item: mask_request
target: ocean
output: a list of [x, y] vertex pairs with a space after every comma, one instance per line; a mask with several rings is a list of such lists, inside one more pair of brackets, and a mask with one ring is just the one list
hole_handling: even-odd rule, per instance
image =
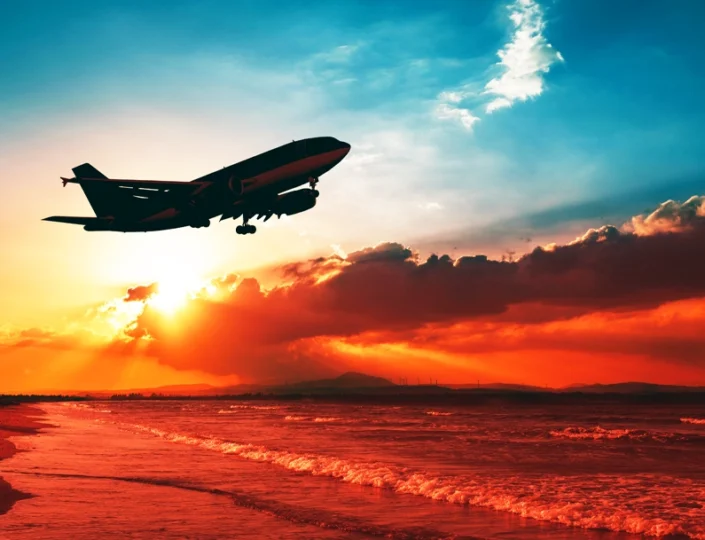
[[641, 536], [705, 539], [705, 405], [635, 405], [590, 402], [583, 405], [521, 405], [447, 406], [331, 403], [304, 401], [147, 400], [40, 404], [50, 425], [38, 435], [12, 439], [20, 452], [0, 464], [2, 476], [17, 489], [35, 496], [16, 503], [12, 510], [0, 518], [0, 539], [192, 538], [313, 539], [341, 538], [594, 539], [632, 539]]

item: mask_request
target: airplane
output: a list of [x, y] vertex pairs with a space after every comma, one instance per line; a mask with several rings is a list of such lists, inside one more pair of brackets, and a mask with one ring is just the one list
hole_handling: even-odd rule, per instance
[[[251, 234], [256, 232], [256, 227], [248, 222], [254, 218], [268, 220], [274, 215], [293, 215], [309, 210], [315, 206], [319, 192], [316, 188], [320, 176], [339, 164], [350, 151], [351, 145], [331, 137], [315, 137], [292, 142], [216, 171], [189, 182], [109, 179], [88, 163], [73, 168], [74, 178], [61, 178], [64, 187], [69, 183], [79, 184], [95, 213], [95, 217], [53, 216], [42, 219], [46, 221], [82, 225], [85, 231], [147, 232], [187, 227], [209, 227], [211, 219], [220, 215], [220, 220], [243, 218], [243, 224], [236, 227], [237, 234]], [[309, 188], [289, 191], [307, 184]]]

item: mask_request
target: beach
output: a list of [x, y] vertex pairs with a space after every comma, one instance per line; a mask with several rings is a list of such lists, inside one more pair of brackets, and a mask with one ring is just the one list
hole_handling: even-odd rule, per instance
[[[16, 445], [8, 438], [20, 436], [37, 434], [43, 424], [31, 418], [45, 413], [40, 408], [24, 405], [0, 406], [0, 461], [5, 460], [16, 454], [17, 450]], [[7, 513], [17, 501], [31, 497], [31, 495], [17, 490], [0, 475], [0, 515]], [[4, 470], [0, 466], [0, 473]]]

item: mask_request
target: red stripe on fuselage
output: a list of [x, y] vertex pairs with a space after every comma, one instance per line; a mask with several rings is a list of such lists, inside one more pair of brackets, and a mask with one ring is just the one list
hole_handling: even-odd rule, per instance
[[347, 155], [349, 149], [342, 148], [308, 157], [291, 162], [279, 167], [269, 170], [245, 180], [254, 182], [244, 189], [244, 193], [255, 191], [265, 187], [271, 187], [275, 184], [280, 181], [312, 174], [319, 170], [336, 164]]

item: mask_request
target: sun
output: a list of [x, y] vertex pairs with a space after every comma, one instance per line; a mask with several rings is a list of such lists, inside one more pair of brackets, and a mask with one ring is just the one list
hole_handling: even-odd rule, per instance
[[186, 273], [174, 274], [158, 280], [157, 285], [157, 292], [148, 300], [148, 304], [152, 307], [167, 315], [172, 315], [184, 308], [188, 301], [192, 296], [202, 285], [200, 280]]

